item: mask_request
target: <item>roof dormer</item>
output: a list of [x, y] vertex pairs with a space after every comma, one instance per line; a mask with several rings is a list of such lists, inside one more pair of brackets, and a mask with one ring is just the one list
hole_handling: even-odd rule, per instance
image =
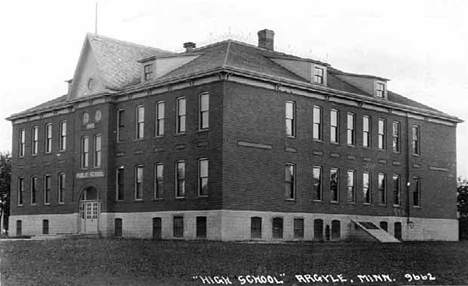
[[358, 88], [364, 92], [376, 98], [383, 99], [387, 100], [387, 85], [388, 79], [383, 78], [370, 75], [353, 74], [351, 73], [340, 72], [335, 75], [342, 80]]
[[323, 63], [315, 61], [308, 59], [297, 58], [283, 57], [269, 57], [269, 59], [290, 71], [299, 76], [303, 78], [309, 82], [320, 85], [327, 86], [327, 68], [328, 64]]
[[141, 82], [147, 82], [159, 78], [184, 65], [200, 56], [201, 54], [191, 53], [189, 54], [179, 54], [172, 56], [152, 57], [144, 59], [140, 61], [141, 65]]

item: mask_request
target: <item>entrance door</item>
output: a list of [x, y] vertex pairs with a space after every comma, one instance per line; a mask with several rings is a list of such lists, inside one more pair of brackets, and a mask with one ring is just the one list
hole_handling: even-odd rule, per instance
[[99, 203], [96, 201], [88, 201], [84, 202], [80, 202], [81, 221], [81, 232], [84, 233], [97, 233], [98, 229], [98, 221], [99, 207]]

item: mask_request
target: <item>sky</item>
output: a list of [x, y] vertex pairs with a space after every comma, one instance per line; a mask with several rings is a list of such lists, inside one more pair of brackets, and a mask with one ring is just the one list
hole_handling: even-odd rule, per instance
[[[460, 0], [357, 0], [259, 1], [227, 0], [183, 1], [179, 0], [161, 1], [150, 0], [114, 1], [71, 0], [65, 1], [42, 0], [38, 1], [0, 1], [0, 97], [0, 151], [11, 151], [11, 123], [3, 118], [67, 93], [67, 85], [65, 81], [72, 78], [86, 33], [95, 33], [95, 9], [98, 2], [97, 32], [102, 35], [172, 51], [181, 52], [183, 42], [193, 41], [199, 46], [228, 38], [256, 44], [258, 31], [267, 28], [275, 31], [275, 49], [280, 51], [327, 62], [339, 69], [350, 72], [375, 75], [390, 79], [389, 89], [464, 120], [468, 121], [468, 23], [468, 1]], [[468, 179], [468, 122], [457, 126], [457, 143], [458, 175]]]

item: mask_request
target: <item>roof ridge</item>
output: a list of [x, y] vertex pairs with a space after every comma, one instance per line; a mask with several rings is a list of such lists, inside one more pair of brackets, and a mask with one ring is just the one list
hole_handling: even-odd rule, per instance
[[226, 67], [227, 61], [229, 56], [230, 50], [231, 41], [229, 41], [228, 44], [226, 51], [226, 55], [222, 66], [223, 68]]
[[175, 52], [161, 49], [159, 48], [154, 47], [133, 42], [122, 40], [106, 36], [96, 34], [88, 33], [87, 34], [87, 38], [91, 40], [102, 39], [109, 41], [117, 42], [119, 44], [125, 44], [139, 47], [146, 48], [168, 53], [176, 54]]

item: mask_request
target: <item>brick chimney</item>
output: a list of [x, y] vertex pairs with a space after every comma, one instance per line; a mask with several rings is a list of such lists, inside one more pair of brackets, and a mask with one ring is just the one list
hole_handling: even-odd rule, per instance
[[186, 50], [186, 52], [188, 52], [196, 48], [196, 44], [192, 42], [187, 42], [183, 44], [183, 46]]
[[266, 29], [258, 31], [258, 47], [274, 51], [274, 31]]

